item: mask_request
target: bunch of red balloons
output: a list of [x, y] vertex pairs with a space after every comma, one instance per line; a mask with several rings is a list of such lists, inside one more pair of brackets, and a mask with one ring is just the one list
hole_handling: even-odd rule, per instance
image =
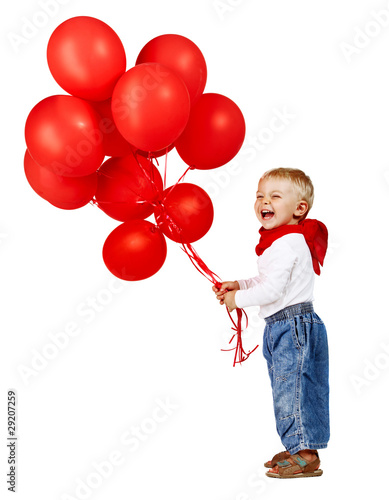
[[[37, 103], [27, 117], [25, 131], [27, 149], [24, 164], [27, 180], [36, 193], [56, 207], [63, 209], [76, 209], [92, 202], [108, 215], [121, 223], [106, 239], [103, 249], [103, 261], [114, 275], [125, 280], [142, 280], [158, 272], [165, 260], [167, 249], [165, 236], [176, 242], [190, 244], [205, 235], [213, 222], [213, 204], [207, 193], [197, 185], [178, 181], [175, 185], [166, 188], [154, 160], [174, 148], [189, 168], [206, 170], [219, 167], [230, 161], [241, 148], [245, 134], [245, 123], [241, 111], [233, 101], [221, 94], [203, 93], [207, 77], [206, 62], [199, 48], [190, 40], [180, 35], [166, 34], [152, 39], [142, 48], [133, 67], [126, 71], [126, 55], [122, 42], [112, 28], [97, 18], [82, 16], [69, 19], [55, 29], [48, 42], [47, 59], [51, 74], [67, 95], [53, 95]], [[154, 213], [155, 223], [145, 220]]]

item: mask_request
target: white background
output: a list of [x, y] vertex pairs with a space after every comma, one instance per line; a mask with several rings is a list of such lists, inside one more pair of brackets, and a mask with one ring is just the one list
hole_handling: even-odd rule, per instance
[[[20, 499], [153, 499], [249, 500], [311, 494], [320, 499], [339, 493], [356, 498], [373, 497], [387, 488], [383, 450], [388, 446], [386, 406], [389, 358], [389, 328], [386, 324], [389, 184], [388, 136], [389, 130], [389, 2], [372, 0], [329, 0], [325, 3], [309, 0], [195, 0], [145, 0], [141, 2], [51, 1], [50, 14], [45, 16], [41, 1], [2, 2], [2, 70], [0, 215], [1, 317], [0, 491], [7, 492], [6, 390], [12, 388], [18, 392], [18, 491]], [[62, 92], [52, 78], [46, 63], [46, 46], [53, 29], [63, 21], [77, 15], [95, 16], [114, 28], [126, 48], [128, 68], [132, 67], [140, 50], [149, 39], [164, 33], [177, 33], [192, 39], [204, 53], [208, 68], [207, 92], [218, 92], [232, 98], [243, 111], [247, 126], [246, 143], [231, 164], [210, 172], [190, 171], [185, 180], [203, 185], [214, 201], [215, 219], [210, 232], [194, 246], [208, 265], [225, 280], [251, 277], [256, 271], [255, 247], [259, 228], [253, 210], [257, 179], [267, 169], [279, 166], [301, 168], [312, 177], [317, 195], [311, 217], [325, 221], [330, 233], [330, 247], [322, 275], [316, 280], [315, 309], [328, 326], [331, 364], [331, 438], [328, 449], [321, 451], [323, 477], [302, 482], [270, 480], [264, 474], [263, 462], [282, 449], [275, 428], [267, 369], [261, 353], [263, 321], [256, 318], [256, 308], [248, 309], [250, 324], [245, 346], [261, 345], [245, 364], [232, 368], [233, 353], [219, 351], [227, 347], [231, 332], [228, 316], [215, 300], [209, 282], [196, 271], [178, 245], [169, 240], [167, 261], [156, 275], [142, 282], [119, 282], [105, 267], [100, 253], [106, 237], [118, 223], [91, 205], [75, 211], [58, 210], [34, 194], [23, 175], [24, 123], [31, 108], [44, 97]], [[175, 182], [186, 167], [174, 152], [169, 156], [168, 184]], [[50, 350], [51, 339], [73, 329], [79, 334], [56, 351]], [[21, 45], [10, 42], [32, 21], [39, 25]], [[284, 113], [285, 126], [276, 133], [268, 132], [275, 115]], [[261, 150], [249, 155], [249, 140], [262, 142]], [[40, 368], [23, 377], [22, 372], [40, 363]]]

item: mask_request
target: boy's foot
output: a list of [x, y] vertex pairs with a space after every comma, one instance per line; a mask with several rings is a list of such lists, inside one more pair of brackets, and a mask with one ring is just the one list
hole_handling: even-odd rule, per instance
[[[291, 474], [287, 472], [288, 477], [295, 476], [320, 475], [323, 473], [319, 470], [320, 462], [317, 450], [311, 450], [307, 449], [305, 450], [301, 450], [298, 454], [297, 460], [292, 459], [296, 457], [296, 455], [292, 458], [289, 453], [289, 458], [287, 457], [283, 460], [279, 460], [279, 462], [283, 462], [285, 465], [281, 468], [285, 469], [289, 469], [289, 466], [286, 464], [289, 462], [291, 467], [299, 469], [298, 464], [301, 470], [294, 470]], [[285, 475], [280, 473], [278, 464], [276, 465], [266, 474], [272, 477], [285, 477]], [[315, 474], [304, 474], [303, 471], [306, 467], [315, 462]], [[301, 459], [298, 458], [301, 457], [305, 462], [305, 466], [301, 463], [300, 465]]]
[[290, 457], [290, 453], [288, 451], [284, 451], [275, 455], [272, 459], [267, 462], [264, 463], [264, 466], [269, 469], [276, 466], [277, 462], [282, 461], [289, 457]]

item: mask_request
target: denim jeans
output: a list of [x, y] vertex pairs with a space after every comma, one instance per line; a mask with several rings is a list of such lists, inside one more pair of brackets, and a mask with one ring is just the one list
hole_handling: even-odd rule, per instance
[[293, 454], [304, 449], [319, 449], [326, 448], [330, 436], [329, 423], [329, 371], [327, 333], [323, 322], [314, 311], [311, 301], [287, 307], [269, 317], [265, 318], [266, 323], [263, 342], [263, 353], [267, 362], [273, 395], [273, 401], [277, 431], [286, 450]]

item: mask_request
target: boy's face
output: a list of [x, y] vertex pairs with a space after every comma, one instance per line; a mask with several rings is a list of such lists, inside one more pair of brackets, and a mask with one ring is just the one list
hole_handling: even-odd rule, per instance
[[300, 200], [292, 182], [285, 179], [269, 178], [271, 179], [262, 179], [259, 181], [256, 201], [254, 207], [257, 218], [265, 229], [272, 229], [287, 224], [297, 224], [299, 219], [308, 209], [308, 204], [305, 200]]

